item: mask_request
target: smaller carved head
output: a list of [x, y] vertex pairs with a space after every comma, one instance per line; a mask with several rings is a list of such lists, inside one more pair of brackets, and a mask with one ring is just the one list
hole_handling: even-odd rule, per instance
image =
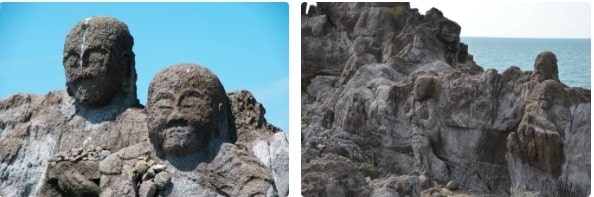
[[553, 53], [549, 51], [544, 51], [537, 55], [536, 60], [535, 59], [533, 78], [535, 77], [539, 82], [541, 82], [548, 79], [551, 79], [559, 81], [558, 76], [558, 70], [557, 59], [554, 53]]
[[133, 94], [134, 99], [136, 99], [136, 74], [134, 66], [133, 39], [126, 24], [112, 17], [90, 17], [76, 24], [67, 36], [64, 46], [63, 60], [63, 64], [66, 74], [66, 79], [67, 91], [69, 95], [75, 98], [77, 102], [87, 107], [99, 107], [108, 103], [117, 94]]
[[166, 154], [181, 157], [201, 152], [208, 148], [212, 140], [219, 140], [225, 142], [233, 142], [236, 134], [229, 103], [225, 90], [216, 75], [206, 68], [195, 64], [180, 64], [165, 68], [157, 73], [149, 85], [148, 99], [147, 103], [149, 138], [156, 149], [161, 150]]
[[555, 103], [562, 103], [564, 102], [565, 92], [563, 89], [562, 85], [558, 82], [554, 80], [545, 80], [536, 86], [535, 90], [537, 95], [534, 96], [538, 98], [539, 105], [542, 109], [547, 110], [551, 108]]
[[432, 97], [435, 87], [435, 80], [433, 77], [427, 76], [420, 76], [415, 80], [413, 88], [413, 92], [415, 100], [419, 101], [423, 101], [424, 100]]

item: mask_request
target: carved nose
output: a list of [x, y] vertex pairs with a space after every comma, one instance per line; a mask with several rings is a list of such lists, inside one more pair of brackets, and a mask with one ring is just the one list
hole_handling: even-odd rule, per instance
[[175, 107], [170, 115], [169, 114], [169, 119], [170, 121], [175, 120], [179, 120], [183, 119], [183, 116], [179, 109], [180, 108]]
[[184, 119], [183, 115], [179, 110], [178, 108], [175, 108], [169, 116], [169, 117], [167, 121], [167, 127], [186, 126], [187, 126], [187, 121], [188, 120]]

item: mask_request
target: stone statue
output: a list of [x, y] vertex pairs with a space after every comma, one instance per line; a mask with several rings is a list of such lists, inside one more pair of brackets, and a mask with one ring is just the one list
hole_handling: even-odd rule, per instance
[[[218, 78], [207, 68], [194, 64], [179, 64], [164, 69], [157, 73], [150, 84], [147, 106], [150, 143], [142, 143], [122, 149], [101, 162], [101, 196], [152, 196], [156, 194], [167, 196], [241, 196], [262, 195], [271, 196], [276, 194], [271, 173], [255, 156], [249, 155], [246, 150], [234, 145], [237, 136], [228, 98]], [[158, 169], [150, 170], [158, 166]]]
[[545, 51], [540, 53], [539, 53], [536, 58], [534, 66], [534, 70], [531, 77], [532, 79], [536, 79], [539, 83], [547, 79], [552, 79], [559, 82], [558, 75], [558, 70], [557, 59], [554, 53], [553, 53], [549, 51]]
[[[2, 161], [3, 169], [0, 176], [7, 177], [12, 181], [1, 181], [0, 186], [7, 196], [97, 196], [99, 192], [99, 160], [123, 147], [148, 140], [145, 111], [136, 97], [136, 76], [132, 38], [126, 24], [112, 17], [91, 17], [77, 23], [65, 38], [63, 63], [65, 71], [67, 91], [53, 91], [45, 95], [18, 94], [0, 102], [10, 109], [0, 113], [0, 121], [5, 133], [0, 139], [1, 147], [11, 147], [2, 151], [2, 155], [7, 155]], [[27, 116], [15, 120], [12, 114], [24, 114]], [[10, 103], [18, 100], [17, 104]]]
[[127, 98], [128, 102], [138, 102], [136, 99], [136, 88], [135, 84], [136, 78], [134, 56], [132, 49], [134, 42], [126, 24], [114, 18], [108, 17], [90, 17], [78, 23], [67, 36], [64, 46], [64, 51], [63, 62], [66, 73], [66, 82], [68, 94], [76, 99], [76, 102], [87, 108], [92, 108], [101, 107], [113, 101], [118, 101], [122, 98]]
[[572, 115], [566, 103], [566, 91], [563, 84], [553, 79], [547, 79], [536, 85], [527, 102], [524, 115], [519, 125], [517, 132], [512, 132], [508, 135], [507, 140], [508, 161], [509, 165], [521, 169], [532, 166], [548, 176], [543, 179], [540, 174], [537, 175], [524, 172], [531, 172], [528, 170], [520, 171], [516, 174], [511, 174], [512, 180], [512, 188], [513, 192], [529, 191], [540, 185], [556, 186], [557, 179], [561, 174], [561, 170], [564, 159], [563, 157], [565, 133], [570, 129], [571, 119]]
[[156, 150], [170, 156], [183, 157], [199, 153], [225, 142], [234, 143], [236, 138], [236, 132], [226, 93], [218, 78], [207, 69], [189, 64], [174, 67], [170, 67], [157, 74], [150, 84], [147, 104], [149, 136]]
[[435, 108], [436, 103], [432, 102], [431, 99], [434, 95], [436, 90], [436, 79], [430, 76], [423, 75], [416, 78], [413, 85], [412, 98], [408, 100], [410, 108], [407, 115], [411, 121], [412, 131], [412, 147], [415, 160], [415, 167], [431, 174], [433, 178], [442, 181], [447, 181], [448, 177], [448, 170], [445, 163], [437, 157], [433, 151], [432, 144], [438, 141], [440, 127], [437, 116], [438, 116], [433, 108]]

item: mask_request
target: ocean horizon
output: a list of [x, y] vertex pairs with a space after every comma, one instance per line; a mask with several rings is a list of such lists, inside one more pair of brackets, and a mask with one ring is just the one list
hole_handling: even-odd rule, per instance
[[533, 70], [536, 56], [543, 51], [551, 51], [556, 55], [559, 72], [559, 78], [562, 82], [571, 87], [579, 87], [591, 89], [591, 39], [587, 38], [514, 38], [492, 37], [461, 37], [461, 42], [468, 44], [468, 52], [473, 55], [474, 61], [486, 70], [489, 69], [495, 69], [500, 73], [512, 66], [517, 66], [523, 71]]

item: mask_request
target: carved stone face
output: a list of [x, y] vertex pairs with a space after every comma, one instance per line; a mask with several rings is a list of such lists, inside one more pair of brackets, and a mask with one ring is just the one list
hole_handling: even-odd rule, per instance
[[108, 17], [93, 17], [79, 22], [71, 31], [67, 37], [64, 47], [63, 63], [66, 74], [66, 84], [69, 95], [73, 97], [81, 104], [88, 107], [99, 107], [108, 103], [114, 95], [120, 92], [125, 92], [125, 86], [129, 85], [127, 81], [133, 66], [131, 47], [130, 43], [132, 38], [129, 33], [126, 25], [116, 19]]
[[459, 42], [459, 38], [461, 30], [461, 28], [457, 23], [450, 21], [445, 20], [447, 21], [444, 21], [440, 22], [440, 30], [438, 36], [440, 38], [447, 42]]
[[147, 104], [149, 134], [151, 141], [156, 148], [163, 150], [166, 154], [181, 157], [205, 150], [213, 139], [219, 137], [221, 119], [226, 119], [223, 105], [228, 105], [228, 101], [221, 98], [227, 95], [215, 75], [205, 68], [190, 64], [183, 64], [166, 68], [158, 73], [152, 81], [149, 88], [149, 96]]
[[541, 82], [544, 80], [551, 79], [558, 80], [558, 68], [556, 55], [549, 51], [544, 51], [546, 52], [541, 52], [537, 57], [535, 61], [534, 67], [534, 71], [538, 81]]
[[415, 81], [413, 89], [415, 100], [420, 101], [424, 100], [431, 97], [433, 92], [434, 86], [434, 79], [430, 77], [426, 76], [419, 76]]
[[547, 110], [551, 108], [554, 104], [555, 103], [555, 99], [563, 99], [563, 91], [561, 88], [559, 83], [553, 80], [546, 80], [539, 84], [539, 95], [538, 99], [540, 107], [545, 110]]

